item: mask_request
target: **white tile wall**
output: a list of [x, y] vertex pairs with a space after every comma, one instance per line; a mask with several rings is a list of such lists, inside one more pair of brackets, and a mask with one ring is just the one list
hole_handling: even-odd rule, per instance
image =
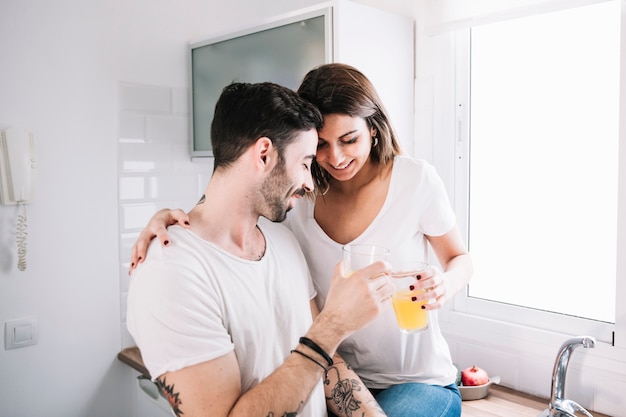
[[[443, 332], [449, 343], [454, 362], [462, 369], [475, 364], [484, 368], [491, 376], [501, 376], [501, 385], [547, 399], [550, 395], [552, 372], [561, 341], [548, 345], [518, 338], [516, 344], [529, 343], [533, 346], [502, 347], [490, 340], [482, 343]], [[577, 348], [571, 357], [567, 371], [565, 389], [565, 397], [576, 401], [585, 408], [616, 417], [626, 417], [625, 408], [626, 376], [620, 366], [605, 368], [598, 366], [598, 358], [594, 356], [594, 349]]]
[[596, 388], [603, 387], [595, 390], [594, 405], [593, 409], [602, 410], [603, 413], [614, 416], [621, 416], [625, 415], [624, 405], [624, 396], [626, 392], [626, 375], [619, 375], [613, 374], [610, 377], [600, 376], [595, 377]]
[[213, 168], [211, 158], [191, 159], [189, 149], [189, 128], [190, 124], [188, 90], [183, 88], [141, 85], [129, 83], [119, 83], [119, 109], [118, 161], [120, 251], [121, 324], [123, 348], [135, 344], [126, 327], [126, 300], [130, 279], [128, 271], [131, 248], [139, 232], [157, 210], [166, 207], [188, 210], [197, 202], [208, 182]]
[[121, 83], [119, 92], [120, 102], [120, 110], [137, 111], [138, 113], [155, 114], [172, 114], [173, 105], [172, 94], [172, 89], [167, 87], [150, 86], [127, 83]]

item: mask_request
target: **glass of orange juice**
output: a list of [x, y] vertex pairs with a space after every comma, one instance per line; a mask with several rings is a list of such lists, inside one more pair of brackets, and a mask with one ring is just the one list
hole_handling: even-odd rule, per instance
[[420, 273], [428, 268], [428, 263], [417, 261], [411, 262], [394, 263], [391, 280], [396, 290], [392, 297], [392, 303], [398, 324], [401, 331], [407, 333], [414, 333], [428, 328], [429, 320], [428, 310], [422, 309], [423, 305], [428, 303], [428, 300], [420, 301], [413, 301], [415, 296], [426, 291], [424, 290], [415, 290], [418, 282], [417, 277]]
[[343, 247], [343, 277], [349, 277], [356, 271], [378, 261], [386, 261], [390, 252], [388, 248], [373, 244], [348, 244]]

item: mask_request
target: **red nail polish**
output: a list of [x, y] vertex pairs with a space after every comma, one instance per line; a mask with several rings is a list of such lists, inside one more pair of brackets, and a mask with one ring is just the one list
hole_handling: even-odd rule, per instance
[[418, 281], [419, 280], [421, 279], [421, 275], [417, 275], [416, 277]]
[[164, 245], [166, 246], [170, 243], [167, 239], [165, 242], [164, 240]]
[[425, 310], [425, 305], [422, 305], [421, 308], [423, 310]]
[[412, 292], [415, 288], [415, 286], [414, 285], [410, 285], [409, 288]]
[[[417, 297], [413, 296], [412, 298], [411, 296], [411, 301], [417, 301]], [[423, 309], [423, 306], [422, 307]]]

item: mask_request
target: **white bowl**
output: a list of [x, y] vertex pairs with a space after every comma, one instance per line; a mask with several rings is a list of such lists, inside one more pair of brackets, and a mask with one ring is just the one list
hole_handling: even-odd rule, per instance
[[499, 376], [495, 376], [490, 378], [486, 384], [475, 386], [466, 386], [462, 385], [458, 387], [460, 391], [461, 395], [463, 401], [476, 400], [484, 398], [488, 395], [490, 384], [497, 384], [501, 381]]

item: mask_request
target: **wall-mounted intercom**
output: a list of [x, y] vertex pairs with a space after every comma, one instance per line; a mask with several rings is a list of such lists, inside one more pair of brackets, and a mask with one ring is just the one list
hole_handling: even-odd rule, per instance
[[23, 129], [10, 128], [0, 131], [0, 203], [7, 205], [22, 205], [22, 212], [18, 215], [16, 236], [18, 252], [18, 268], [22, 271], [26, 269], [26, 211], [25, 204], [33, 202], [35, 193], [35, 175], [36, 171], [33, 136], [31, 132]]
[[1, 131], [0, 142], [0, 177], [1, 181], [0, 186], [1, 191], [0, 196], [1, 202], [6, 205], [32, 202], [34, 198], [34, 186], [35, 168], [34, 145], [32, 133], [26, 130], [14, 128], [9, 128]]

